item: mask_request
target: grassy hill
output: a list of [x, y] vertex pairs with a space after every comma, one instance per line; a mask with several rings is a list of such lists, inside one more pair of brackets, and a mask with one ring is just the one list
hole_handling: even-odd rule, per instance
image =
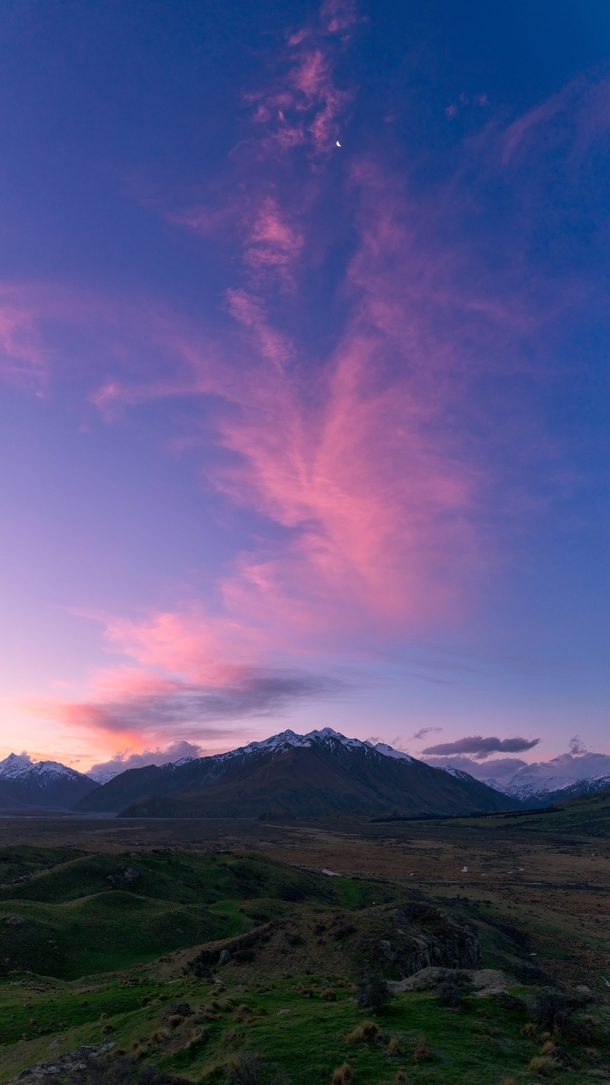
[[[21, 1085], [36, 1085], [43, 1072], [24, 1073], [28, 1067], [44, 1063], [55, 1085], [137, 1085], [171, 1085], [172, 1078], [154, 1079], [154, 1074], [178, 1074], [186, 1085], [309, 1085], [313, 1082], [340, 1085], [384, 1085], [405, 1080], [414, 1085], [529, 1085], [541, 1076], [558, 1085], [588, 1085], [606, 1075], [610, 1054], [610, 1010], [601, 993], [588, 1023], [585, 1009], [576, 1015], [580, 1030], [559, 1039], [529, 1019], [536, 984], [549, 982], [531, 950], [541, 949], [525, 913], [515, 912], [512, 926], [501, 907], [463, 895], [440, 904], [414, 887], [316, 874], [252, 853], [154, 850], [119, 854], [78, 854], [67, 848], [13, 848], [0, 853], [5, 869], [21, 880], [0, 889], [0, 1084], [22, 1074]], [[433, 991], [397, 993], [383, 1010], [358, 1008], [353, 981], [362, 966], [394, 979], [433, 962], [446, 967], [501, 967], [526, 986], [510, 986], [516, 1002], [467, 993], [457, 1006], [444, 1005]], [[88, 1057], [82, 1046], [101, 1052], [90, 1080], [69, 1074]], [[220, 966], [220, 950], [229, 950], [230, 963]], [[573, 803], [575, 823], [583, 810]]]
[[257, 923], [257, 909], [241, 910], [236, 906], [246, 901], [264, 900], [258, 912], [268, 918], [279, 916], [301, 902], [356, 906], [383, 899], [386, 892], [374, 884], [308, 873], [260, 856], [239, 856], [222, 853], [200, 856], [184, 852], [128, 853], [121, 855], [87, 855], [54, 865], [62, 849], [49, 849], [48, 869], [41, 869], [45, 849], [37, 849], [37, 858], [29, 856], [30, 879], [0, 887], [0, 963], [0, 970], [30, 969], [56, 977], [71, 978], [148, 960], [175, 949], [229, 936], [251, 928]]
[[[356, 1004], [350, 971], [287, 975], [273, 979], [263, 976], [246, 984], [228, 969], [211, 981], [184, 970], [184, 954], [171, 959], [69, 983], [32, 975], [0, 980], [0, 1016], [3, 1044], [0, 1048], [0, 1082], [6, 1082], [36, 1063], [54, 1064], [60, 1070], [83, 1062], [82, 1044], [108, 1051], [97, 1060], [95, 1081], [102, 1085], [124, 1058], [126, 1080], [135, 1082], [143, 1071], [180, 1075], [181, 1081], [213, 1085], [302, 1085], [335, 1081], [341, 1085], [385, 1085], [399, 1081], [430, 1085], [498, 1085], [509, 1081], [525, 1085], [540, 1079], [563, 1085], [582, 1085], [604, 1076], [607, 1048], [608, 1007], [597, 1008], [585, 1040], [574, 1037], [553, 1041], [545, 1030], [528, 1019], [529, 991], [513, 986], [514, 1005], [501, 1005], [492, 997], [467, 996], [456, 1009], [442, 1004], [433, 992], [409, 992], [396, 995], [382, 1011], [363, 1010]], [[25, 1085], [38, 1079], [23, 1075]], [[72, 1061], [61, 1058], [74, 1051]]]

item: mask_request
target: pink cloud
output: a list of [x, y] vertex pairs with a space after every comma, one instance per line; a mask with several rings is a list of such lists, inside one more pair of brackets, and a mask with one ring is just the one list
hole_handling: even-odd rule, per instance
[[[527, 232], [504, 244], [505, 264], [491, 273], [472, 231], [473, 187], [462, 187], [466, 167], [450, 183], [418, 197], [382, 163], [368, 156], [352, 159], [341, 201], [349, 206], [351, 254], [331, 302], [341, 314], [331, 337], [293, 333], [310, 324], [308, 284], [337, 236], [324, 206], [332, 187], [322, 171], [350, 97], [334, 83], [332, 58], [324, 35], [344, 30], [356, 19], [350, 4], [331, 3], [324, 6], [322, 26], [290, 37], [282, 75], [272, 87], [248, 98], [257, 134], [234, 152], [226, 202], [163, 210], [174, 225], [221, 239], [240, 270], [220, 301], [226, 321], [214, 335], [159, 307], [98, 303], [72, 292], [9, 288], [0, 294], [0, 340], [8, 379], [45, 380], [73, 364], [87, 384], [86, 398], [110, 421], [118, 411], [154, 399], [184, 396], [206, 402], [206, 435], [213, 428], [219, 454], [206, 475], [231, 504], [256, 512], [270, 528], [229, 558], [217, 586], [220, 602], [216, 611], [197, 606], [136, 619], [108, 619], [105, 640], [130, 662], [94, 679], [90, 697], [60, 709], [69, 724], [140, 737], [166, 726], [187, 737], [213, 720], [276, 711], [323, 688], [318, 679], [293, 673], [293, 662], [323, 652], [333, 658], [464, 618], [491, 571], [502, 561], [502, 542], [486, 526], [486, 501], [495, 482], [487, 453], [503, 445], [520, 455], [528, 420], [478, 394], [485, 381], [531, 368], [539, 332], [573, 297], [572, 284], [552, 281], [548, 299], [527, 261]], [[464, 152], [471, 170], [498, 178], [524, 160], [527, 179], [547, 146], [565, 145], [571, 117], [575, 125], [568, 155], [609, 122], [606, 84], [592, 90], [571, 88], [502, 130], [491, 127]], [[59, 350], [77, 327], [90, 349]]]
[[326, 0], [321, 9], [321, 18], [327, 32], [332, 33], [348, 29], [357, 22], [357, 12], [354, 0]]
[[118, 618], [106, 620], [105, 639], [114, 652], [119, 651], [130, 663], [111, 667], [93, 676], [87, 700], [36, 699], [22, 704], [28, 714], [63, 723], [71, 732], [100, 733], [121, 738], [139, 748], [143, 741], [172, 741], [203, 740], [222, 745], [232, 732], [221, 727], [222, 721], [282, 715], [299, 702], [322, 696], [327, 698], [341, 691], [342, 683], [328, 676], [297, 668], [291, 663], [274, 664], [266, 650], [266, 633], [225, 618], [207, 615], [199, 608], [186, 613], [160, 613], [138, 622]]
[[[223, 685], [236, 679], [263, 661], [266, 645], [264, 632], [253, 630], [227, 615], [213, 615], [199, 606], [187, 612], [165, 612], [155, 613], [145, 620], [135, 621], [117, 617], [104, 619], [105, 628], [104, 637], [109, 645], [134, 660], [148, 671], [176, 675], [191, 682], [199, 682], [211, 687]], [[122, 692], [141, 676], [140, 672], [129, 672], [126, 678], [111, 671], [107, 677], [111, 684], [117, 681]]]

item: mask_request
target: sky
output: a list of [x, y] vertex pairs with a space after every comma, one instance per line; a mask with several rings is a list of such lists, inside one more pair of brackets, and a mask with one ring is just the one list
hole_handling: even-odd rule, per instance
[[163, 0], [9, 0], [0, 11], [0, 754], [21, 750], [78, 767], [222, 751], [290, 727], [298, 732], [329, 726], [350, 736], [387, 741], [418, 756], [522, 765], [610, 752], [608, 719], [609, 315], [610, 16], [606, 3], [562, 0], [489, 5], [478, 0], [277, 2]]

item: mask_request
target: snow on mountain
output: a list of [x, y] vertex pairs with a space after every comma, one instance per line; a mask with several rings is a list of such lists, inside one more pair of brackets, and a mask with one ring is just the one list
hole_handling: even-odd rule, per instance
[[89, 771], [87, 774], [88, 778], [97, 783], [102, 785], [108, 782], [125, 770], [118, 768], [120, 769], [93, 771]]
[[455, 814], [518, 807], [515, 801], [488, 788], [466, 773], [456, 772], [453, 779], [385, 743], [349, 738], [328, 727], [299, 735], [290, 729], [227, 752], [188, 760], [187, 764], [150, 764], [127, 770], [81, 800], [73, 808], [88, 813], [115, 812], [120, 816], [165, 817], [266, 817], [276, 813], [300, 817], [360, 810], [397, 811], [419, 814]]
[[[222, 765], [236, 758], [245, 757], [272, 750], [279, 753], [293, 747], [311, 747], [316, 744], [329, 748], [337, 744], [349, 749], [367, 748], [387, 757], [400, 759], [410, 763], [414, 760], [406, 753], [396, 750], [388, 744], [380, 742], [376, 744], [347, 737], [329, 727], [318, 730], [313, 730], [304, 735], [299, 735], [290, 729], [285, 730], [264, 740], [253, 741], [244, 746], [214, 756], [214, 760], [217, 764]], [[101, 785], [108, 783], [132, 765], [122, 767], [117, 763], [96, 767], [88, 773], [89, 778]], [[169, 761], [157, 766], [165, 770], [180, 767], [198, 759], [188, 755], [174, 762]]]
[[77, 779], [82, 778], [84, 774], [54, 761], [44, 761], [33, 763], [27, 754], [18, 755], [11, 753], [7, 758], [0, 762], [0, 780], [36, 781], [41, 784], [62, 779]]
[[[466, 781], [471, 781], [475, 779], [472, 775], [464, 770], [450, 765], [446, 766], [443, 766], [443, 771], [447, 772], [455, 778]], [[485, 783], [496, 790], [503, 790], [500, 788], [496, 787], [486, 779]]]
[[[405, 752], [396, 750], [394, 748], [387, 744], [379, 742], [372, 747], [379, 753], [385, 756], [404, 760], [411, 764], [414, 759]], [[372, 745], [365, 741], [364, 745]]]
[[551, 795], [555, 801], [610, 787], [610, 755], [587, 752], [575, 754], [570, 752], [553, 758], [546, 762], [527, 763], [517, 758], [494, 759], [478, 761], [462, 756], [442, 758], [428, 758], [428, 763], [445, 770], [457, 777], [464, 773], [511, 797], [533, 805], [544, 804]]
[[42, 761], [33, 765], [27, 774], [28, 778], [48, 781], [52, 780], [67, 779], [78, 779], [83, 777], [83, 774], [63, 764], [52, 761]]
[[15, 779], [27, 773], [32, 766], [32, 762], [29, 756], [25, 753], [18, 755], [11, 753], [4, 760], [0, 761], [0, 779]]
[[[541, 800], [546, 796], [560, 792], [572, 796], [604, 789], [610, 787], [610, 774], [597, 777], [589, 777], [578, 779], [561, 776], [547, 778], [541, 786], [540, 781], [535, 779], [525, 782], [511, 783], [507, 786], [495, 785], [496, 789], [523, 801], [527, 801], [531, 799]], [[495, 786], [491, 782], [489, 786]]]
[[52, 761], [41, 761], [34, 764], [28, 754], [17, 755], [12, 753], [0, 763], [0, 809], [16, 809], [39, 808], [51, 810], [69, 809], [75, 802], [97, 786], [88, 776], [60, 763]]
[[396, 750], [384, 743], [378, 743], [374, 745], [368, 741], [363, 741], [353, 738], [348, 738], [329, 727], [319, 730], [313, 730], [304, 735], [299, 735], [289, 729], [267, 739], [259, 741], [254, 741], [245, 746], [224, 754], [216, 755], [216, 759], [220, 762], [238, 756], [248, 755], [269, 750], [274, 750], [278, 752], [294, 747], [305, 747], [309, 748], [316, 744], [329, 748], [338, 744], [349, 749], [357, 749], [364, 748], [374, 750], [385, 756], [403, 759], [410, 763], [413, 759], [407, 754]]

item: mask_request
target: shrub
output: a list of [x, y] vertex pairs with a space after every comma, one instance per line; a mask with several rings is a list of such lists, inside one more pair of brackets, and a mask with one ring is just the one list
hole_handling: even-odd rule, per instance
[[381, 1040], [381, 1031], [375, 1022], [365, 1021], [358, 1026], [351, 1032], [347, 1034], [345, 1038], [347, 1042], [351, 1044], [365, 1040]]
[[192, 1016], [194, 1012], [189, 1003], [185, 1002], [177, 1003], [174, 1002], [170, 1004], [170, 1008], [174, 1013], [182, 1015], [184, 1017], [188, 1016]]
[[386, 1051], [389, 1056], [395, 1056], [401, 1054], [401, 1047], [398, 1038], [392, 1037], [389, 1042]]
[[583, 1007], [592, 1001], [592, 996], [580, 993], [559, 991], [547, 988], [541, 990], [537, 993], [531, 1013], [534, 1022], [540, 1027], [558, 1035], [566, 1035], [571, 1033], [585, 1039], [590, 1035], [590, 1027], [585, 1024], [576, 1025], [572, 1020], [573, 1013], [578, 1009]]
[[332, 1085], [347, 1085], [352, 1079], [352, 1071], [350, 1065], [344, 1062], [341, 1067], [337, 1068], [333, 1073], [332, 1078]]
[[355, 996], [355, 1001], [361, 1009], [381, 1010], [392, 997], [386, 982], [382, 977], [377, 974], [369, 972], [362, 972], [357, 975], [357, 990]]
[[507, 991], [502, 990], [492, 995], [493, 1000], [500, 1008], [508, 1010], [525, 1010], [525, 1005], [523, 1001], [512, 995]]
[[138, 1085], [191, 1085], [186, 1078], [161, 1070], [155, 1066], [146, 1066], [140, 1072], [137, 1079]]
[[333, 1001], [337, 1001], [337, 994], [332, 988], [328, 987], [323, 987], [320, 992], [320, 997], [326, 1000]]
[[413, 1054], [414, 1061], [422, 1061], [431, 1058], [432, 1052], [426, 1042], [425, 1037], [422, 1036], [417, 1039]]
[[531, 1022], [527, 1022], [520, 1030], [521, 1034], [530, 1037], [534, 1036], [536, 1032], [536, 1026]]
[[541, 1055], [533, 1058], [531, 1060], [528, 1068], [530, 1072], [542, 1075], [550, 1073], [555, 1067], [554, 1060], [548, 1056]]
[[183, 1021], [184, 1019], [181, 1015], [177, 1014], [172, 1014], [167, 1018], [167, 1022], [169, 1026], [173, 1029], [177, 1028]]
[[463, 987], [451, 980], [447, 980], [439, 985], [437, 989], [437, 998], [440, 1004], [446, 1006], [453, 1008], [457, 1008], [462, 1004], [465, 992]]
[[228, 1085], [257, 1085], [261, 1082], [262, 1066], [262, 1061], [259, 1055], [248, 1053], [244, 1053], [229, 1060], [228, 1065]]

